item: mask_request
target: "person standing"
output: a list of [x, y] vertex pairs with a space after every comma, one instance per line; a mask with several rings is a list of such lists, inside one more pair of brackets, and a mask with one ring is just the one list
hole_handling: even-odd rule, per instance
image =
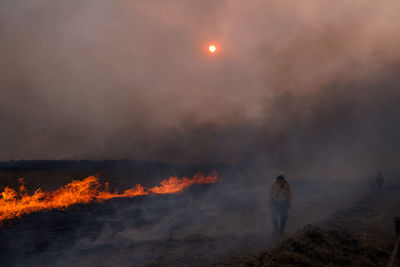
[[382, 172], [378, 172], [376, 176], [376, 183], [377, 193], [378, 193], [382, 192], [382, 188], [384, 183], [384, 178], [382, 174], [380, 173]]
[[373, 173], [371, 173], [368, 178], [368, 181], [372, 192], [376, 192], [377, 191], [376, 186], [376, 175]]
[[273, 184], [271, 185], [269, 195], [269, 206], [271, 210], [273, 228], [274, 232], [273, 235], [278, 235], [283, 236], [285, 229], [288, 217], [288, 211], [291, 207], [292, 201], [292, 194], [290, 186], [283, 175], [284, 174], [279, 174]]

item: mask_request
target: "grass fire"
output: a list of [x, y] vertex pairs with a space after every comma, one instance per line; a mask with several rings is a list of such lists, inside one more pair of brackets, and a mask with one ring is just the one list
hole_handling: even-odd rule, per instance
[[113, 193], [109, 192], [108, 183], [101, 184], [96, 176], [90, 176], [82, 180], [75, 180], [53, 192], [47, 192], [43, 191], [39, 188], [30, 196], [26, 191], [23, 179], [18, 179], [21, 184], [19, 191], [14, 190], [7, 186], [1, 194], [0, 205], [0, 221], [22, 216], [22, 215], [43, 210], [54, 209], [59, 209], [66, 208], [72, 205], [86, 203], [103, 201], [115, 198], [131, 198], [137, 196], [152, 194], [173, 194], [180, 193], [193, 184], [208, 184], [217, 182], [218, 176], [215, 172], [208, 176], [198, 172], [193, 178], [184, 177], [180, 179], [176, 177], [171, 177], [162, 181], [160, 185], [148, 189], [138, 184], [134, 187], [126, 190], [122, 193], [115, 192]]

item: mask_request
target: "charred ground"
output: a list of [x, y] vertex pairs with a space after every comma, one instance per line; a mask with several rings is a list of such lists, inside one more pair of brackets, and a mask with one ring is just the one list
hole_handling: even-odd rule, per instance
[[[399, 187], [392, 186], [381, 196], [371, 195], [366, 181], [354, 179], [345, 181], [312, 181], [288, 177], [293, 187], [295, 201], [290, 214], [287, 237], [280, 246], [272, 241], [269, 213], [266, 203], [268, 187], [274, 177], [268, 178], [260, 172], [244, 170], [243, 166], [211, 165], [178, 165], [162, 163], [129, 161], [95, 162], [32, 162], [20, 161], [23, 165], [8, 167], [1, 171], [1, 185], [17, 185], [17, 178], [24, 177], [33, 190], [39, 186], [47, 190], [53, 190], [74, 179], [79, 179], [97, 172], [103, 180], [110, 182], [112, 186], [121, 190], [138, 183], [153, 185], [169, 175], [191, 175], [199, 170], [205, 172], [217, 170], [222, 182], [208, 185], [197, 185], [178, 195], [143, 196], [130, 199], [115, 199], [104, 202], [73, 206], [67, 209], [39, 212], [4, 222], [0, 227], [0, 263], [5, 266], [84, 266], [149, 266], [262, 265], [298, 265], [351, 264], [351, 259], [359, 263], [383, 264], [387, 259], [393, 237], [392, 217], [399, 203]], [[332, 255], [343, 255], [333, 259]], [[337, 251], [330, 250], [332, 245]], [[48, 166], [39, 168], [40, 164]]]

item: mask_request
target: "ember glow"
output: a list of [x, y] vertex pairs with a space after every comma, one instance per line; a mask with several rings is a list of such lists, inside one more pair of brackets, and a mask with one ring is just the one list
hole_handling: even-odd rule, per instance
[[108, 187], [108, 183], [101, 184], [96, 176], [90, 176], [82, 180], [74, 180], [70, 183], [54, 191], [47, 192], [43, 191], [39, 188], [31, 195], [28, 194], [21, 178], [20, 181], [21, 185], [18, 191], [7, 186], [1, 194], [0, 205], [0, 222], [5, 220], [10, 219], [34, 212], [52, 209], [63, 209], [75, 204], [83, 204], [93, 202], [99, 202], [114, 198], [131, 198], [137, 196], [152, 194], [169, 194], [180, 193], [193, 184], [209, 184], [217, 182], [218, 178], [217, 174], [214, 172], [207, 176], [201, 173], [196, 174], [193, 178], [184, 177], [180, 179], [176, 177], [170, 177], [164, 180], [157, 186], [147, 189], [139, 184], [132, 188], [126, 190], [122, 193], [115, 192], [111, 193]]

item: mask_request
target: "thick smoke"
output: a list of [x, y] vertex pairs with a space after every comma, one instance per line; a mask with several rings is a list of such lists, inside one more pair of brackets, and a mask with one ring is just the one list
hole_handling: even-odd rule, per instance
[[[58, 1], [40, 0], [36, 1], [6, 0], [0, 2], [0, 85], [2, 93], [0, 119], [0, 159], [82, 159], [108, 159], [129, 158], [183, 162], [236, 162], [245, 160], [268, 161], [277, 168], [299, 168], [305, 164], [316, 166], [324, 162], [333, 167], [349, 164], [378, 168], [391, 166], [391, 159], [398, 158], [400, 129], [396, 120], [400, 114], [398, 84], [400, 44], [398, 11], [400, 4], [394, 0], [376, 2], [356, 1], [210, 1], [112, 1], [100, 0]], [[207, 53], [207, 44], [212, 41], [218, 45], [218, 53], [212, 56]]]

